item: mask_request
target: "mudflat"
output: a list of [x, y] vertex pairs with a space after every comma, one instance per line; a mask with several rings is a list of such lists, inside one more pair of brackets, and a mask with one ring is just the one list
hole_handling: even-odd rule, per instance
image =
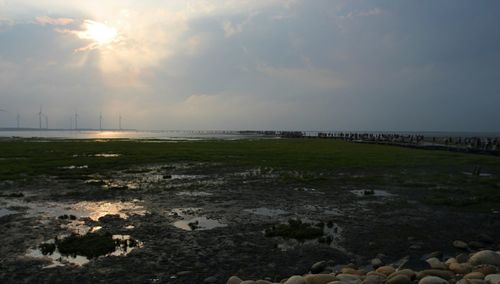
[[206, 279], [222, 284], [232, 275], [250, 279], [269, 279], [277, 281], [291, 275], [306, 273], [314, 263], [325, 260], [337, 263], [353, 263], [362, 268], [375, 258], [383, 258], [385, 263], [395, 263], [409, 256], [408, 267], [419, 268], [425, 265], [423, 256], [439, 250], [445, 255], [454, 255], [475, 246], [487, 246], [497, 250], [500, 233], [500, 157], [435, 151], [317, 139], [282, 139], [175, 141], [147, 140], [69, 140], [3, 139], [0, 145], [0, 283], [156, 283], [203, 283]]

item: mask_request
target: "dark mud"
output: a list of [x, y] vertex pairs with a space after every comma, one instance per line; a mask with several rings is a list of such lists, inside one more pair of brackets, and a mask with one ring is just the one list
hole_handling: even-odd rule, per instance
[[[307, 183], [290, 177], [302, 177], [302, 173], [279, 172], [271, 168], [235, 168], [205, 163], [179, 163], [135, 168], [112, 172], [99, 172], [77, 179], [67, 180], [64, 176], [42, 177], [35, 181], [3, 182], [0, 202], [0, 283], [203, 283], [204, 279], [213, 276], [222, 284], [231, 275], [254, 279], [268, 278], [277, 281], [289, 275], [306, 273], [313, 263], [322, 260], [332, 260], [337, 263], [353, 263], [364, 265], [377, 255], [384, 254], [386, 262], [396, 261], [409, 255], [412, 265], [419, 266], [422, 255], [438, 250], [448, 253], [456, 253], [451, 244], [456, 239], [472, 241], [482, 234], [496, 237], [500, 236], [499, 217], [497, 213], [478, 213], [453, 211], [443, 207], [429, 207], [418, 202], [421, 193], [402, 187], [375, 188], [371, 191], [340, 182]], [[108, 253], [88, 258], [80, 255], [79, 262], [35, 253], [40, 245], [58, 236], [72, 234], [83, 235], [96, 231], [100, 234], [125, 235], [140, 241], [141, 245], [121, 253]], [[278, 234], [266, 237], [265, 231], [293, 219], [321, 225], [328, 230], [311, 238], [294, 239], [292, 235], [285, 236]], [[329, 173], [317, 173], [323, 177]]]

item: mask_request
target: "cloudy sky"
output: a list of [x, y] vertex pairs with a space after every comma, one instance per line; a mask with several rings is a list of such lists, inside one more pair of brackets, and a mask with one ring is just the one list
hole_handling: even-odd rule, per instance
[[140, 0], [0, 0], [0, 110], [0, 127], [15, 126], [18, 112], [23, 127], [37, 127], [40, 106], [49, 119], [50, 127], [70, 127], [72, 115], [78, 111], [80, 127], [98, 127], [100, 111], [104, 119], [104, 127], [117, 127], [119, 113], [123, 116], [124, 127], [146, 129], [224, 129], [393, 130], [500, 131], [500, 1], [434, 0], [411, 1], [305, 0], [205, 0]]

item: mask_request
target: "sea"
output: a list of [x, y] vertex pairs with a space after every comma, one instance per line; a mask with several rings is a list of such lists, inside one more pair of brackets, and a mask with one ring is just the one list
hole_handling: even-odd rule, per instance
[[[271, 135], [266, 135], [261, 131], [245, 131], [223, 130], [204, 131], [202, 130], [101, 130], [52, 130], [48, 129], [36, 130], [31, 129], [27, 130], [5, 129], [0, 129], [0, 138], [35, 138], [58, 139], [132, 139], [155, 140], [203, 140], [212, 139], [227, 140], [248, 139], [271, 138], [277, 138]], [[416, 135], [422, 135], [425, 137], [470, 137], [493, 138], [500, 138], [500, 132], [448, 132], [426, 131], [419, 132], [405, 131], [350, 131], [302, 131], [307, 137], [316, 137], [320, 132], [333, 133], [362, 133], [385, 134]]]

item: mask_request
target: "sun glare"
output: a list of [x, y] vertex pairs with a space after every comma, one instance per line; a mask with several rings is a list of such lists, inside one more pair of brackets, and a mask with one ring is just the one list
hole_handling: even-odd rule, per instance
[[97, 22], [90, 20], [86, 20], [84, 24], [85, 30], [78, 34], [80, 38], [85, 39], [91, 40], [95, 42], [95, 44], [100, 45], [100, 46], [109, 44], [116, 40], [118, 33], [116, 29], [105, 24]]

